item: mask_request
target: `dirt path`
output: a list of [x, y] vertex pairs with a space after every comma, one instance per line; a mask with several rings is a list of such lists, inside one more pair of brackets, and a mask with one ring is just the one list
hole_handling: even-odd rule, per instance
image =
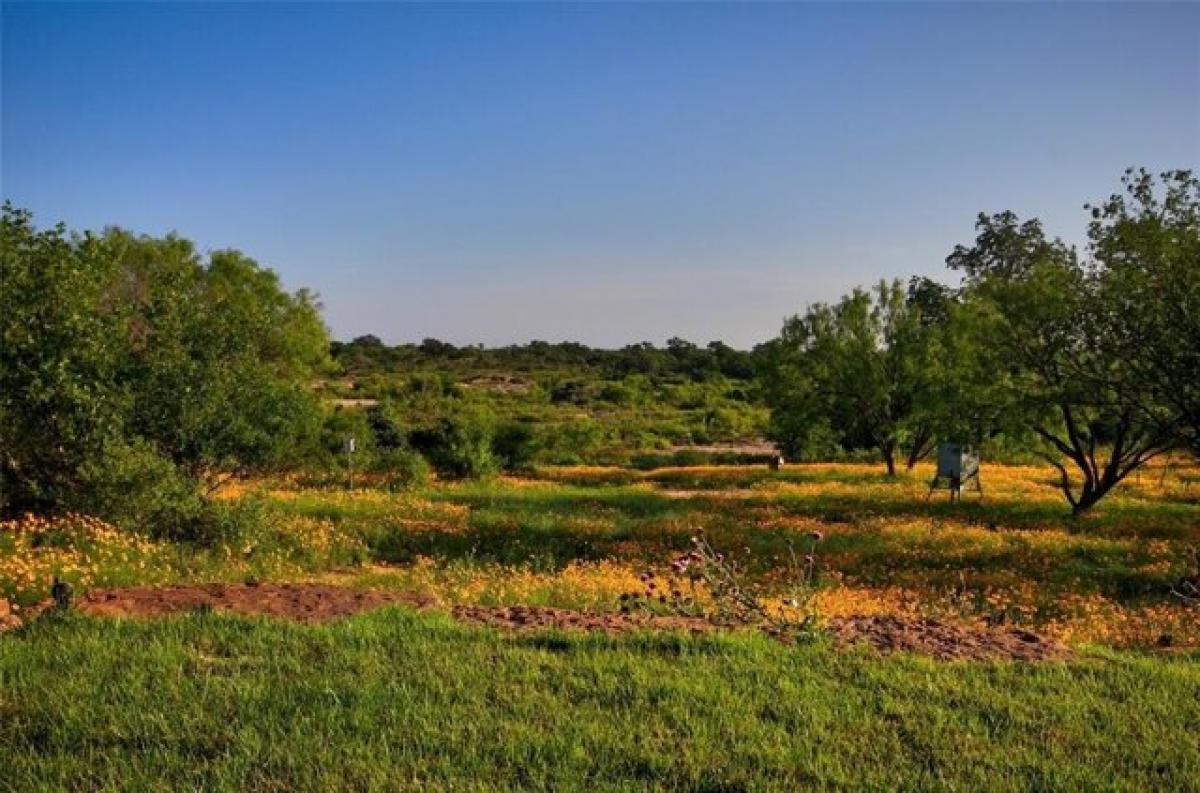
[[[414, 593], [379, 589], [358, 589], [318, 583], [264, 583], [260, 584], [214, 584], [94, 589], [77, 598], [72, 608], [90, 616], [152, 618], [208, 610], [317, 622], [345, 617], [390, 605], [402, 605], [420, 609], [435, 608], [434, 599]], [[1071, 650], [1055, 640], [1022, 630], [986, 630], [933, 620], [879, 615], [830, 619], [828, 630], [837, 646], [865, 646], [883, 653], [901, 651], [912, 652], [943, 660], [992, 660], [1039, 661], [1069, 658]], [[700, 618], [632, 613], [597, 613], [547, 607], [459, 605], [450, 612], [459, 621], [519, 632], [553, 629], [582, 632], [627, 633], [635, 631], [681, 631], [695, 634], [716, 632], [722, 628]], [[49, 608], [49, 603], [27, 610], [23, 615], [27, 620]]]

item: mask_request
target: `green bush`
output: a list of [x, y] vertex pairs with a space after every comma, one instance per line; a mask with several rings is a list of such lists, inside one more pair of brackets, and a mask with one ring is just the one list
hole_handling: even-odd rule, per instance
[[425, 484], [428, 480], [430, 472], [429, 464], [422, 455], [409, 447], [404, 447], [376, 451], [369, 470], [384, 475], [385, 484], [391, 487], [411, 487]]
[[494, 422], [490, 415], [482, 411], [462, 411], [451, 416], [441, 419], [434, 429], [414, 431], [410, 436], [411, 445], [426, 457], [440, 475], [460, 479], [477, 479], [490, 477], [500, 469], [500, 461], [493, 450]]
[[538, 458], [540, 462], [558, 465], [572, 465], [595, 460], [609, 440], [604, 426], [593, 420], [582, 420], [569, 423], [547, 426], [540, 431], [540, 448]]
[[128, 443], [114, 441], [105, 445], [98, 455], [82, 463], [79, 472], [79, 486], [71, 495], [61, 500], [61, 507], [100, 516], [115, 524], [159, 539], [200, 540], [206, 531], [201, 525], [207, 505], [198, 483], [183, 473], [147, 443], [139, 441]]
[[201, 491], [214, 477], [235, 472], [277, 470], [314, 442], [320, 415], [317, 396], [308, 385], [329, 366], [329, 338], [311, 293], [286, 293], [275, 274], [234, 250], [220, 250], [202, 255], [191, 242], [173, 234], [157, 239], [111, 228], [101, 233], [68, 234], [65, 225], [38, 231], [29, 213], [5, 202], [0, 217], [0, 512], [82, 510], [119, 524], [167, 537], [203, 536], [210, 507]]
[[371, 467], [375, 447], [372, 429], [366, 412], [360, 409], [338, 407], [327, 413], [321, 429], [320, 448], [314, 456], [313, 462], [318, 468], [339, 470], [345, 468], [347, 461], [344, 445], [347, 439], [354, 438], [356, 445], [353, 462], [358, 467]]
[[634, 400], [634, 395], [633, 391], [622, 383], [618, 382], [609, 381], [601, 388], [598, 395], [598, 400], [618, 405], [626, 405], [631, 404]]
[[534, 429], [526, 422], [506, 422], [496, 430], [492, 445], [495, 456], [504, 470], [512, 472], [527, 472], [532, 468], [538, 445]]

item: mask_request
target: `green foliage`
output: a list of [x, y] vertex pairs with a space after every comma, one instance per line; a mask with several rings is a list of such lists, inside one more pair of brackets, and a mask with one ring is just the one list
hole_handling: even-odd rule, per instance
[[377, 451], [369, 468], [370, 471], [383, 475], [385, 483], [390, 486], [406, 488], [423, 485], [430, 479], [430, 465], [421, 454], [406, 446], [393, 449], [384, 449]]
[[120, 334], [127, 310], [119, 304], [108, 306], [107, 292], [118, 268], [107, 243], [94, 235], [70, 238], [63, 225], [40, 231], [33, 227], [30, 213], [5, 204], [0, 222], [0, 459], [0, 507], [11, 511], [42, 510], [70, 502], [81, 486], [81, 466], [121, 439], [131, 401], [116, 379], [123, 351]]
[[1200, 181], [1191, 171], [1167, 171], [1156, 180], [1147, 171], [1128, 169], [1123, 179], [1124, 190], [1092, 209], [1088, 233], [1093, 272], [1098, 273], [1101, 304], [1117, 308], [1099, 317], [1106, 356], [1121, 360], [1130, 372], [1129, 382], [1119, 395], [1127, 405], [1200, 457]]
[[291, 295], [281, 289], [277, 276], [236, 251], [216, 251], [203, 263], [190, 242], [174, 237], [157, 240], [112, 229], [104, 236], [117, 257], [122, 280], [119, 299], [131, 306], [127, 324], [128, 351], [119, 377], [132, 385], [134, 401], [130, 423], [176, 463], [198, 478], [217, 471], [270, 469], [282, 465], [298, 444], [315, 429], [319, 414], [306, 384], [324, 369], [328, 336], [315, 304], [306, 291]]
[[[340, 481], [352, 471], [368, 472], [374, 475], [389, 487], [410, 487], [424, 484], [429, 478], [430, 468], [423, 456], [410, 445], [407, 432], [395, 417], [395, 411], [388, 404], [364, 410], [338, 407], [325, 413], [319, 446], [308, 458], [307, 467], [328, 476], [333, 475]], [[355, 441], [355, 450], [349, 457], [344, 445], [350, 438]]]
[[332, 355], [348, 372], [358, 375], [380, 372], [426, 368], [465, 370], [534, 371], [585, 368], [597, 372], [601, 378], [618, 380], [637, 375], [706, 381], [718, 376], [734, 379], [750, 379], [754, 374], [755, 353], [736, 350], [719, 341], [713, 341], [703, 348], [680, 338], [670, 338], [664, 350], [649, 342], [628, 345], [618, 350], [594, 349], [575, 342], [550, 343], [539, 341], [499, 348], [459, 347], [434, 339], [426, 339], [419, 344], [388, 346], [375, 336], [357, 337], [350, 342], [333, 342]]
[[605, 383], [600, 390], [598, 397], [599, 401], [609, 402], [618, 405], [627, 405], [633, 403], [635, 399], [635, 391], [621, 382], [610, 382]]
[[538, 450], [537, 438], [534, 429], [528, 422], [505, 422], [496, 429], [492, 442], [493, 451], [500, 465], [506, 472], [527, 472], [531, 470]]
[[464, 411], [441, 419], [434, 429], [414, 432], [411, 437], [414, 447], [424, 454], [439, 474], [452, 478], [472, 479], [487, 478], [498, 472], [501, 462], [492, 447], [495, 434], [494, 417], [482, 411]]
[[[235, 251], [219, 251], [202, 260], [190, 242], [172, 235], [158, 240], [117, 230], [68, 236], [63, 226], [37, 231], [29, 214], [6, 203], [0, 228], [0, 488], [3, 510], [99, 509], [101, 516], [159, 525], [172, 510], [181, 525], [193, 518], [197, 488], [227, 473], [281, 468], [319, 427], [319, 409], [308, 383], [328, 367], [327, 336], [316, 305], [309, 293], [286, 294], [274, 275]], [[154, 476], [163, 479], [165, 495], [157, 499], [144, 494]]]
[[103, 517], [113, 523], [159, 538], [194, 541], [210, 539], [208, 528], [203, 525], [206, 519], [206, 502], [196, 482], [187, 476], [167, 458], [159, 453], [145, 440], [136, 439], [131, 443], [110, 442], [98, 454], [83, 461], [78, 470], [79, 482], [78, 492], [70, 502], [72, 509]]
[[348, 439], [354, 438], [356, 446], [355, 454], [357, 459], [370, 458], [374, 450], [374, 436], [367, 412], [360, 410], [336, 407], [324, 415], [320, 438], [320, 444], [313, 461], [318, 468], [343, 467], [346, 463], [344, 445]]
[[919, 305], [909, 300], [899, 281], [879, 284], [871, 294], [857, 289], [835, 305], [815, 304], [803, 315], [788, 319], [779, 338], [769, 346], [765, 371], [767, 397], [772, 409], [772, 434], [790, 458], [827, 443], [830, 436], [844, 449], [874, 448], [880, 452], [891, 474], [895, 471], [897, 450], [908, 445], [912, 463], [927, 453], [934, 433], [923, 407], [929, 403], [930, 381], [936, 376], [931, 341], [933, 326], [923, 323]]
[[[1132, 304], [1126, 285], [1138, 251], [1127, 249], [1115, 257], [1103, 223], [1092, 224], [1091, 260], [1083, 265], [1074, 252], [1059, 241], [1047, 242], [1035, 221], [1019, 225], [1011, 212], [989, 218], [981, 216], [975, 246], [958, 248], [947, 261], [953, 267], [962, 267], [968, 274], [963, 292], [965, 337], [989, 362], [998, 386], [990, 392], [1042, 442], [1042, 456], [1059, 470], [1062, 491], [1076, 514], [1086, 511], [1139, 466], [1178, 443], [1173, 411], [1146, 388], [1146, 382], [1133, 358], [1114, 353], [1131, 334], [1141, 309], [1155, 311], [1153, 306]], [[1077, 482], [1066, 465], [1076, 469]]]
[[608, 442], [610, 436], [609, 432], [601, 422], [593, 420], [578, 420], [573, 422], [542, 428], [539, 433], [539, 460], [550, 464], [567, 465], [579, 464], [597, 459]]
[[912, 279], [906, 297], [897, 283], [880, 285], [871, 295], [858, 289], [834, 305], [818, 304], [790, 320], [762, 355], [763, 380], [771, 410], [771, 433], [790, 458], [827, 455], [832, 441], [841, 449], [876, 448], [892, 472], [897, 449], [908, 447], [909, 465], [927, 454], [937, 438], [982, 443], [1005, 436], [1004, 448], [1034, 437], [1042, 456], [1060, 470], [1062, 491], [1076, 514], [1087, 510], [1134, 470], [1156, 455], [1180, 445], [1200, 450], [1200, 221], [1200, 182], [1187, 170], [1162, 174], [1163, 196], [1148, 172], [1129, 170], [1124, 180], [1125, 192], [1092, 209], [1087, 261], [1059, 239], [1048, 239], [1039, 220], [1022, 221], [1011, 211], [979, 216], [975, 244], [956, 246], [946, 263], [966, 276], [957, 291], [923, 278]]

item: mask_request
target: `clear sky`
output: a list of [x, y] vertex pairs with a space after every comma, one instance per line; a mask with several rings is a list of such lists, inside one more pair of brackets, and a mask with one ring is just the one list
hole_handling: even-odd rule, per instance
[[784, 316], [884, 276], [939, 273], [953, 243], [971, 240], [975, 213], [1009, 208], [1042, 217], [1052, 232], [1078, 241], [1085, 220], [1080, 205], [1113, 192], [1125, 165], [1200, 168], [1200, 5], [553, 5], [19, 4], [3, 3], [2, 196], [33, 210], [39, 223], [95, 228], [112, 223], [157, 235], [174, 229], [206, 248], [237, 247], [280, 273], [289, 287], [310, 286], [321, 294], [335, 338], [373, 333], [393, 343], [433, 336], [457, 343], [574, 340], [609, 346], [679, 335], [701, 343], [718, 338], [743, 348], [775, 335]]

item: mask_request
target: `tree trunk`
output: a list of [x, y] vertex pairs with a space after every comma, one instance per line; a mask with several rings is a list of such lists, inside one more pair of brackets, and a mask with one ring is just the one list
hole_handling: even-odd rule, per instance
[[881, 448], [882, 455], [887, 469], [887, 475], [890, 477], [895, 476], [896, 470], [895, 449], [894, 445], [887, 445]]
[[926, 430], [921, 430], [918, 433], [911, 447], [906, 463], [906, 468], [910, 471], [914, 469], [916, 464], [927, 456], [931, 450], [933, 438], [932, 433]]
[[1078, 496], [1072, 505], [1072, 515], [1078, 516], [1084, 513], [1098, 502], [1121, 481], [1125, 478], [1125, 474], [1115, 476], [1106, 472], [1106, 474], [1094, 480], [1085, 481]]
[[1073, 462], [1083, 476], [1077, 496], [1066, 466], [1052, 455], [1045, 456], [1059, 471], [1061, 479], [1060, 487], [1071, 506], [1073, 515], [1078, 516], [1086, 512], [1129, 475], [1158, 454], [1170, 448], [1170, 443], [1158, 438], [1148, 438], [1131, 433], [1134, 423], [1132, 414], [1125, 413], [1117, 426], [1112, 446], [1108, 451], [1107, 460], [1097, 460], [1095, 435], [1090, 427], [1077, 423], [1070, 404], [1063, 403], [1061, 409], [1068, 437], [1064, 440], [1043, 426], [1033, 425], [1034, 431], [1053, 445], [1064, 456]]

